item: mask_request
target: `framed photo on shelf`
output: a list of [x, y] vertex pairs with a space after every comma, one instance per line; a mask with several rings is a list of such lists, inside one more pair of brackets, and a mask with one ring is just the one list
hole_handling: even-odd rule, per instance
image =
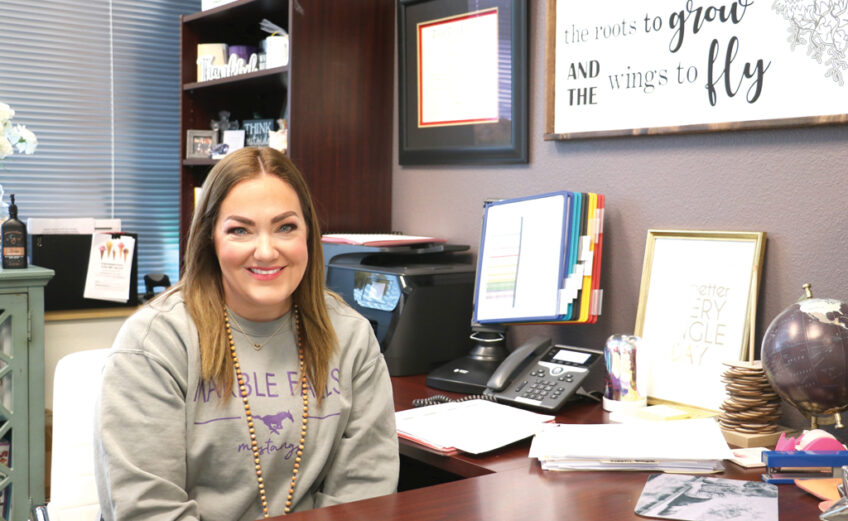
[[245, 147], [245, 129], [238, 129], [236, 130], [227, 130], [223, 131], [222, 142], [228, 145], [227, 152], [228, 153]]
[[469, 7], [469, 2], [458, 0], [400, 0], [398, 8], [399, 116], [399, 161], [401, 165], [432, 164], [477, 164], [526, 163], [528, 159], [528, 51], [527, 2], [519, 0], [479, 0]]
[[209, 158], [213, 147], [218, 143], [217, 131], [211, 130], [187, 130], [186, 158]]
[[737, 362], [752, 353], [753, 324], [756, 313], [756, 303], [766, 238], [765, 232], [648, 230], [635, 329], [635, 335], [640, 336], [647, 353], [649, 379], [647, 392], [649, 400], [675, 403], [716, 411], [725, 398], [725, 387], [721, 377], [727, 362]]

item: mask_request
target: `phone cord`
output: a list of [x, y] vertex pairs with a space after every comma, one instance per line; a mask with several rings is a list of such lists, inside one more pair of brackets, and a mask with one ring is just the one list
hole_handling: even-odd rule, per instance
[[471, 395], [456, 399], [452, 399], [444, 395], [438, 394], [426, 398], [416, 399], [412, 400], [413, 407], [420, 407], [438, 404], [442, 403], [461, 402], [469, 400], [480, 399], [495, 402], [497, 401], [495, 397], [490, 395]]

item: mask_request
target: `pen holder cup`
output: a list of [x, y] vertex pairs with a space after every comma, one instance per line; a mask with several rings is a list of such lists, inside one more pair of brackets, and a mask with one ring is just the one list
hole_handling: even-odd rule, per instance
[[648, 369], [644, 361], [644, 349], [639, 346], [642, 342], [639, 337], [631, 335], [614, 335], [609, 337], [605, 345], [604, 352], [606, 368], [605, 385], [603, 400], [603, 410], [610, 412], [627, 411], [646, 406], [647, 402], [647, 383]]

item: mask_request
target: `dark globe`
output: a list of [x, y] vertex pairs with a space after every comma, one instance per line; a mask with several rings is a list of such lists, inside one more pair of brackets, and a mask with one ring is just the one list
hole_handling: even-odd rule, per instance
[[806, 298], [788, 307], [772, 321], [765, 333], [762, 344], [762, 362], [767, 378], [781, 398], [815, 421], [815, 417], [838, 413], [848, 408], [848, 305], [837, 300], [812, 298]]

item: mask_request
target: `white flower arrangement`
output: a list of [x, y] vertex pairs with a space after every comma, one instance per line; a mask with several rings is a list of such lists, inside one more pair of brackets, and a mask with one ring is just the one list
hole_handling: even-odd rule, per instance
[[15, 111], [7, 104], [0, 102], [0, 160], [14, 153], [19, 153], [30, 154], [34, 153], [38, 143], [35, 134], [23, 125], [16, 124], [12, 124], [11, 120], [15, 115]]

